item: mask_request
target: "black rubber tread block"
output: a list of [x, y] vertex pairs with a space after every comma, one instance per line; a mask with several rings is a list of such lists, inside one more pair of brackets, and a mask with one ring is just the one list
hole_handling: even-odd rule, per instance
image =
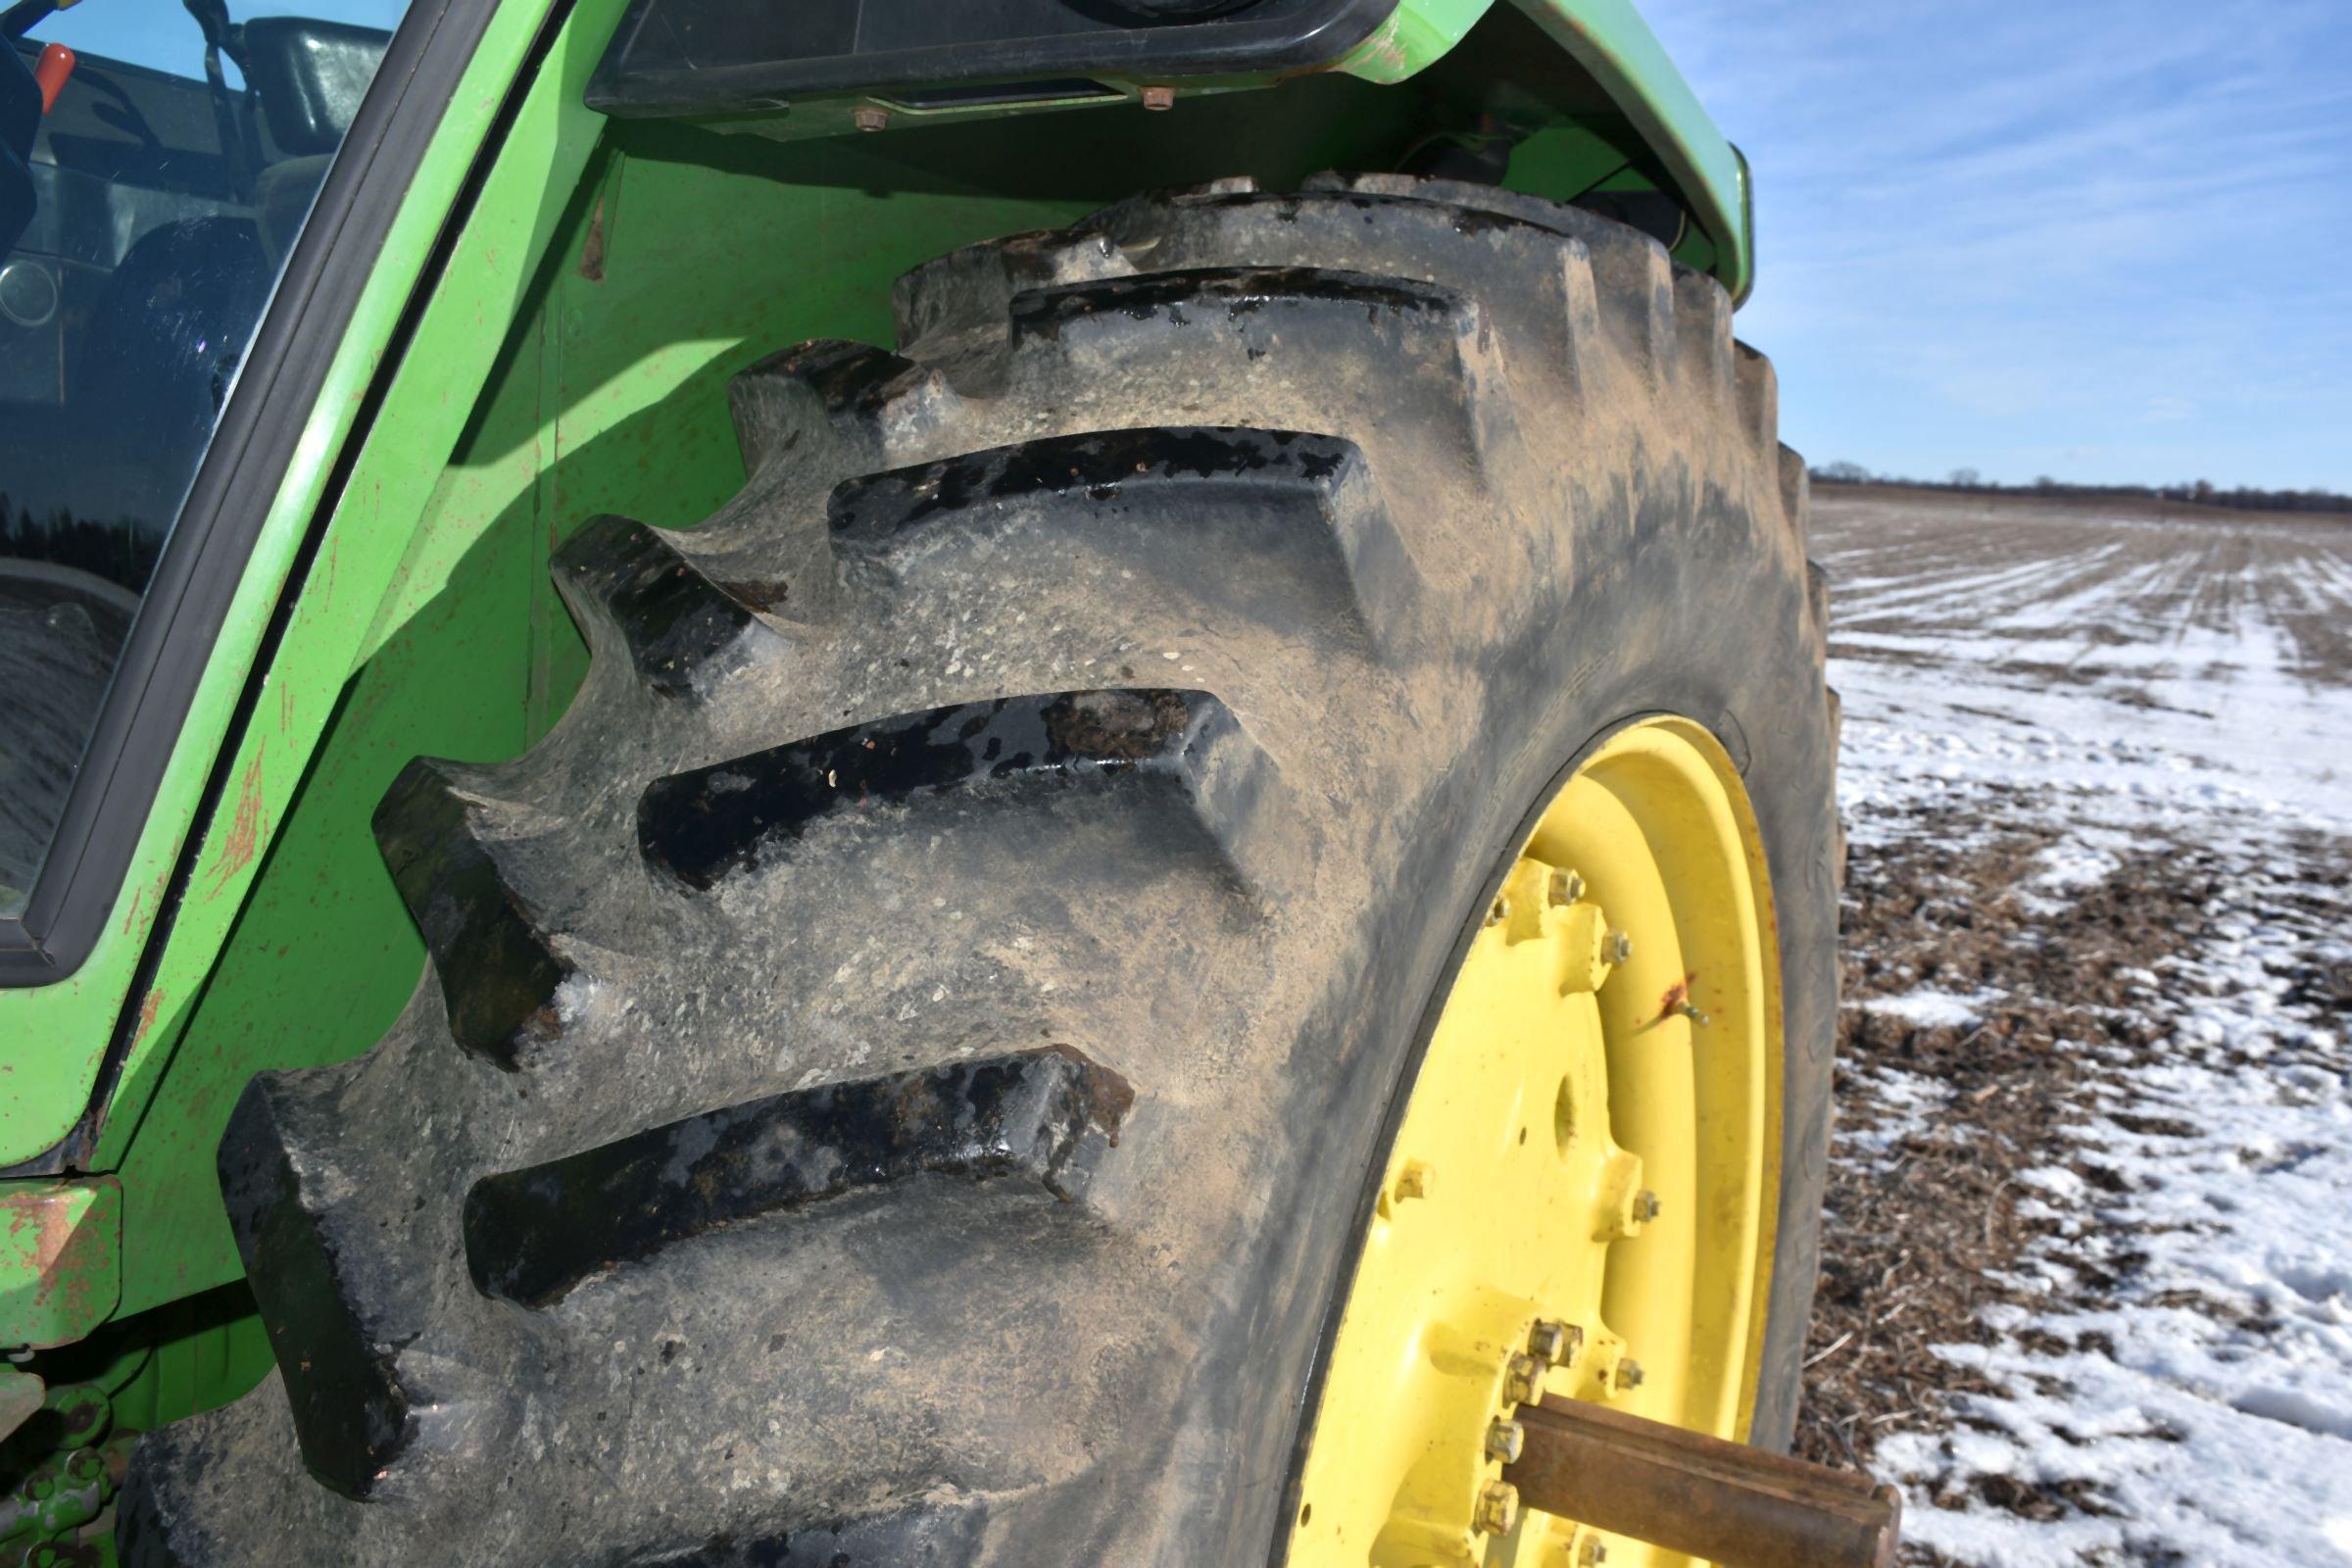
[[1582, 365], [1600, 329], [1590, 254], [1591, 244], [1619, 244], [1612, 225], [1577, 210], [1531, 199], [1523, 209], [1468, 205], [1431, 197], [1424, 189], [1409, 195], [1350, 189], [1324, 189], [1286, 194], [1186, 194], [1169, 201], [1133, 201], [1097, 216], [1127, 253], [1160, 271], [1235, 265], [1322, 268], [1441, 283], [1472, 295], [1511, 340], [1571, 368], [1582, 385]]
[[639, 801], [639, 846], [649, 864], [693, 889], [709, 889], [721, 877], [788, 845], [818, 821], [953, 792], [1102, 790], [1154, 794], [1212, 841], [1229, 868], [1248, 886], [1248, 853], [1241, 842], [1275, 787], [1271, 766], [1222, 703], [1203, 692], [1164, 689], [1107, 689], [1014, 697], [935, 709], [849, 727], [654, 781]]
[[1643, 236], [1636, 236], [1639, 242], [1593, 258], [1596, 292], [1602, 304], [1602, 320], [1619, 350], [1645, 372], [1653, 389], [1663, 389], [1671, 382], [1678, 356], [1675, 320], [1675, 268], [1664, 249]]
[[[1299, 185], [1306, 192], [1335, 192], [1412, 199], [1448, 205], [1459, 209], [1509, 218], [1582, 237], [1600, 232], [1603, 226], [1637, 236], [1639, 232], [1568, 203], [1538, 195], [1469, 181], [1435, 178], [1397, 172], [1330, 171], [1306, 176]], [[1194, 199], [1180, 194], [1178, 200]]]
[[902, 343], [917, 345], [1005, 315], [1016, 294], [1125, 275], [1234, 268], [1313, 268], [1428, 280], [1472, 290], [1482, 277], [1502, 285], [1486, 296], [1487, 304], [1560, 315], [1562, 258], [1581, 253], [1584, 233], [1607, 226], [1577, 210], [1533, 201], [1526, 212], [1468, 207], [1428, 197], [1333, 189], [1265, 194], [1241, 181], [1130, 198], [1059, 231], [1027, 234], [958, 252], [902, 277], [894, 295]]
[[1809, 549], [1809, 470], [1804, 458], [1784, 444], [1779, 446], [1777, 470], [1782, 513], [1800, 550]]
[[1586, 244], [1602, 320], [1619, 345], [1646, 369], [1654, 384], [1662, 385], [1672, 370], [1676, 266], [1658, 240], [1630, 226], [1547, 198], [1466, 182], [1427, 179], [1397, 173], [1335, 173], [1312, 176], [1303, 183], [1308, 190], [1337, 190], [1442, 202], [1460, 209], [1511, 217], [1575, 236]]
[[719, 585], [677, 550], [669, 533], [619, 515], [605, 514], [594, 518], [561, 547], [554, 564], [575, 611], [603, 621], [622, 639], [640, 678], [654, 691], [673, 700], [691, 701], [733, 666], [729, 657], [749, 634], [776, 635], [754, 612], [781, 610], [789, 598], [788, 583]]
[[1476, 306], [1453, 287], [1321, 268], [1204, 268], [1026, 291], [1014, 299], [1009, 310], [1018, 335], [1051, 340], [1104, 320], [1143, 320], [1184, 310], [1220, 314], [1238, 324], [1259, 315], [1278, 317], [1285, 312], [1341, 310], [1359, 315], [1437, 322], [1451, 334], [1475, 329]]
[[1439, 281], [1470, 292], [1515, 331], [1556, 344], [1580, 388], [1588, 383], [1587, 364], [1603, 331], [1595, 280], [1595, 266], [1647, 268], [1664, 254], [1644, 235], [1571, 205], [1485, 186], [1400, 175], [1324, 175], [1311, 178], [1302, 192], [1283, 194], [1178, 193], [1167, 202], [1131, 201], [1107, 210], [1097, 219], [1128, 244], [1147, 249], [1154, 267], [1212, 265], [1220, 250], [1227, 264], [1314, 265]]
[[1666, 249], [1657, 239], [1642, 230], [1571, 202], [1478, 183], [1378, 172], [1334, 172], [1310, 175], [1300, 183], [1306, 192], [1339, 192], [1429, 202], [1467, 212], [1511, 219], [1584, 240], [1597, 258], [1605, 253], [1666, 257]]
[[1734, 342], [1734, 368], [1738, 385], [1741, 426], [1750, 441], [1765, 453], [1775, 453], [1779, 417], [1777, 372], [1769, 359], [1743, 342]]
[[[1832, 885], [1842, 892], [1846, 885], [1848, 869], [1848, 840], [1843, 814], [1839, 812], [1835, 823], [1832, 850]], [[1834, 758], [1839, 755], [1842, 741], [1842, 701], [1840, 693], [1835, 687], [1825, 687], [1831, 754]]]
[[730, 409], [747, 472], [755, 475], [775, 460], [810, 457], [827, 442], [849, 444], [852, 467], [870, 467], [881, 446], [876, 427], [894, 407], [911, 400], [952, 397], [935, 370], [871, 345], [822, 338], [773, 354], [739, 372], [729, 383]]
[[[1716, 301], [1696, 305], [1702, 334], [1711, 334], [1716, 304], [1729, 319], [1729, 302], [1713, 279], [1678, 267], [1652, 236], [1571, 204], [1477, 184], [1381, 172], [1310, 176], [1299, 192], [1260, 194], [1247, 180], [1156, 193], [1114, 204], [1062, 230], [1027, 234], [961, 250], [903, 276], [893, 294], [902, 344], [928, 354], [928, 340], [970, 332], [1027, 292], [1060, 292], [1147, 269], [1152, 274], [1211, 268], [1349, 270], [1385, 277], [1427, 277], [1477, 294], [1475, 274], [1501, 282], [1488, 303], [1500, 312], [1536, 304], [1520, 294], [1540, 292], [1539, 312], [1565, 318], [1569, 354], [1581, 360], [1586, 330], [1601, 324], [1660, 387], [1675, 369], [1677, 289], [1704, 284]], [[1501, 235], [1517, 229], [1583, 246], [1585, 265], [1495, 266], [1490, 259], [1441, 261], [1441, 236]]]
[[1826, 662], [1831, 611], [1830, 572], [1816, 561], [1808, 559], [1806, 563], [1808, 636], [1815, 650], [1817, 660]]
[[1012, 297], [1030, 289], [1086, 281], [1134, 271], [1108, 234], [1082, 224], [1071, 228], [1026, 232], [959, 248], [903, 274], [893, 285], [892, 299], [895, 327], [901, 351], [932, 359], [972, 333], [1001, 338]]
[[464, 1206], [464, 1240], [471, 1277], [483, 1294], [532, 1307], [549, 1306], [593, 1273], [652, 1255], [671, 1244], [743, 1220], [792, 1210], [926, 1173], [970, 1179], [1030, 1178], [1064, 1200], [1079, 1195], [1135, 1098], [1124, 1080], [1069, 1047], [1051, 1046], [896, 1074], [786, 1092], [671, 1122], [564, 1158], [483, 1178], [472, 1185]]
[[1731, 301], [1721, 286], [1708, 275], [1678, 267], [1673, 269], [1674, 296], [1673, 316], [1680, 356], [1679, 372], [1686, 396], [1714, 398], [1729, 406], [1736, 393], [1735, 355]]
[[571, 972], [524, 901], [508, 883], [487, 842], [476, 832], [465, 794], [443, 761], [417, 758], [403, 770], [374, 812], [373, 833], [397, 887], [427, 945], [446, 1003], [453, 1037], [465, 1050], [513, 1071], [529, 1049], [552, 1040], [559, 1031], [555, 994]]
[[945, 537], [1030, 540], [1057, 560], [1088, 546], [1118, 552], [1121, 562], [1182, 581], [1200, 582], [1202, 561], [1225, 563], [1217, 577], [1258, 583], [1273, 575], [1327, 586], [1326, 599], [1342, 606], [1375, 644], [1400, 615], [1416, 576], [1357, 446], [1339, 437], [1280, 430], [1189, 426], [1098, 431], [993, 449], [855, 480], [834, 491], [829, 512], [837, 552], [885, 567]]
[[183, 1422], [144, 1435], [115, 1501], [118, 1568], [191, 1568], [226, 1560], [197, 1524], [176, 1506], [178, 1488], [187, 1474], [206, 1462], [203, 1447], [183, 1441]]
[[1010, 303], [1012, 358], [1036, 389], [1066, 384], [1073, 373], [1106, 381], [1214, 379], [1228, 386], [1245, 386], [1249, 366], [1279, 365], [1293, 385], [1310, 385], [1327, 375], [1338, 396], [1347, 372], [1377, 353], [1417, 368], [1444, 367], [1451, 384], [1439, 394], [1423, 376], [1396, 376], [1385, 388], [1394, 395], [1382, 433], [1393, 439], [1421, 436], [1458, 452], [1473, 468], [1516, 419], [1494, 367], [1488, 323], [1476, 299], [1452, 287], [1417, 280], [1313, 268], [1226, 268], [1145, 274], [1024, 292]]
[[1304, 182], [1308, 189], [1344, 190], [1441, 201], [1465, 209], [1514, 217], [1582, 238], [1587, 247], [1602, 319], [1621, 349], [1646, 369], [1654, 385], [1662, 386], [1671, 374], [1675, 353], [1675, 302], [1678, 268], [1658, 240], [1631, 226], [1548, 198], [1464, 182], [1423, 179], [1395, 173], [1320, 174]]
[[[892, 304], [900, 345], [907, 352], [940, 335], [956, 336], [976, 326], [1001, 323], [1014, 295], [1031, 289], [1079, 282], [1142, 270], [1123, 254], [1118, 219], [1139, 210], [1164, 210], [1183, 202], [1254, 194], [1256, 183], [1245, 175], [1133, 197], [1107, 206], [1063, 228], [1023, 232], [962, 247], [910, 270], [894, 282]], [[1228, 255], [1206, 265], [1228, 265], [1252, 259]], [[1152, 257], [1151, 270], [1191, 264], [1168, 263]]]
[[270, 1073], [252, 1079], [236, 1104], [219, 1152], [218, 1166], [227, 1215], [278, 1364], [305, 1460], [318, 1479], [346, 1495], [364, 1498], [412, 1438], [411, 1398], [393, 1364], [405, 1335], [381, 1319], [387, 1296], [359, 1278], [372, 1238], [358, 1238], [354, 1250], [344, 1247], [322, 1188], [330, 1184], [306, 1152], [332, 1146], [336, 1135], [332, 1108], [313, 1109], [300, 1073]]
[[1107, 209], [1087, 220], [1158, 270], [1236, 266], [1336, 268], [1386, 275], [1419, 277], [1470, 288], [1478, 281], [1466, 270], [1464, 240], [1503, 246], [1530, 266], [1489, 275], [1507, 288], [1527, 287], [1564, 249], [1563, 242], [1612, 241], [1606, 222], [1576, 209], [1531, 199], [1515, 205], [1464, 204], [1421, 184], [1408, 191], [1315, 187], [1293, 193], [1179, 193], [1165, 201], [1139, 197]]

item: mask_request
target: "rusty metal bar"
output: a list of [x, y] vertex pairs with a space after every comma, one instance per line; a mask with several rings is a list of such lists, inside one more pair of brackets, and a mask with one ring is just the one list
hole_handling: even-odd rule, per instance
[[1516, 1412], [1525, 1434], [1524, 1451], [1502, 1473], [1527, 1507], [1711, 1561], [1721, 1568], [1892, 1568], [1899, 1533], [1900, 1494], [1860, 1476], [1734, 1444], [1584, 1402], [1548, 1396]]

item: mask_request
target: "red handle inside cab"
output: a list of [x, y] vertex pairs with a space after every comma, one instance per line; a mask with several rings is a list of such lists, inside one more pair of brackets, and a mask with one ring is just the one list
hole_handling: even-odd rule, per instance
[[60, 43], [52, 42], [44, 46], [35, 66], [34, 74], [41, 96], [43, 115], [49, 113], [75, 66], [76, 58], [73, 50]]

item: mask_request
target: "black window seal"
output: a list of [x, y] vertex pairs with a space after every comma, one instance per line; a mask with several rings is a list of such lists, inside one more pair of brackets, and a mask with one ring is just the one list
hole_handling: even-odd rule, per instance
[[[283, 269], [159, 562], [43, 863], [21, 914], [0, 920], [0, 987], [37, 987], [69, 979], [90, 956], [113, 910], [234, 596], [402, 201], [497, 8], [497, 0], [415, 0], [396, 31]], [[216, 794], [210, 790], [179, 850], [176, 882], [196, 852]], [[337, 497], [330, 492], [311, 526], [319, 527]], [[241, 725], [231, 723], [222, 754], [235, 748]], [[376, 368], [379, 380], [397, 366], [395, 354]], [[346, 442], [365, 438], [356, 424]]]

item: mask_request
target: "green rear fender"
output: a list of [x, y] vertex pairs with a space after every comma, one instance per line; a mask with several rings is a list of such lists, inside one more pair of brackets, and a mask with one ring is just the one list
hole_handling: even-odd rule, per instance
[[1594, 79], [1663, 167], [1694, 219], [1716, 245], [1716, 274], [1739, 304], [1744, 302], [1753, 284], [1752, 204], [1745, 162], [1715, 124], [1631, 0], [1402, 0], [1389, 20], [1337, 68], [1371, 81], [1395, 82], [1416, 74], [1452, 50], [1494, 3], [1515, 3]]

